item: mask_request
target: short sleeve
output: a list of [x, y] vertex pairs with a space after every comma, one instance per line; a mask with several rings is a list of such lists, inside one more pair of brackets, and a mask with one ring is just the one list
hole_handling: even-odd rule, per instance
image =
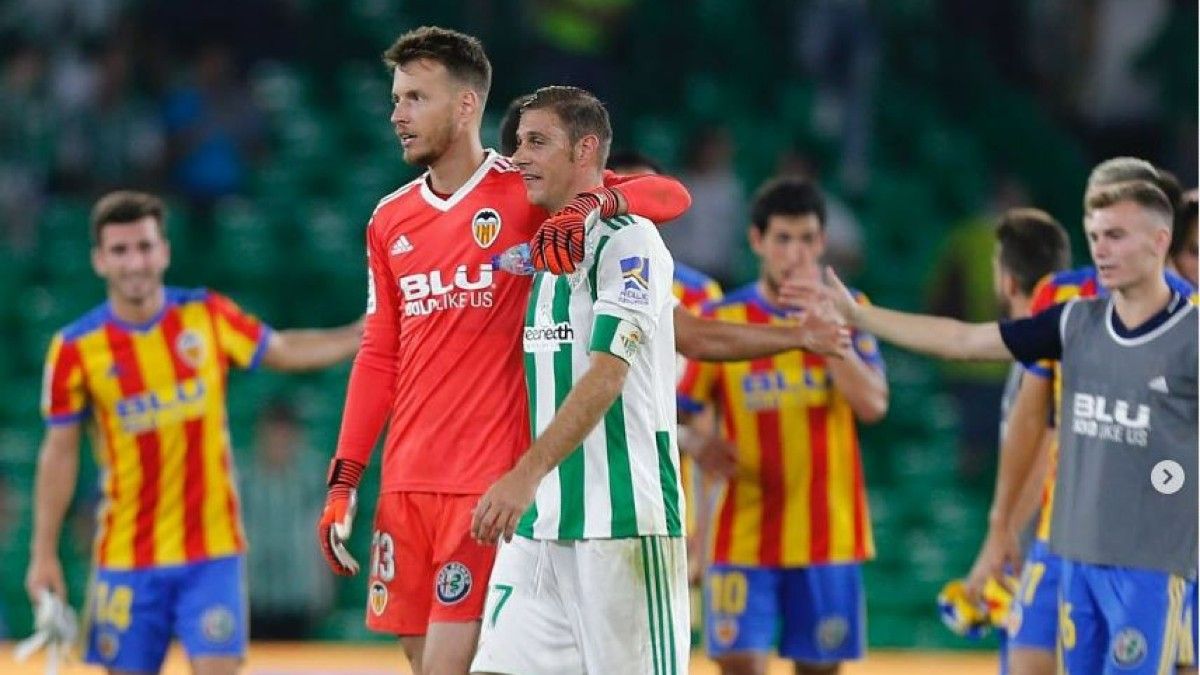
[[79, 348], [77, 342], [65, 340], [60, 332], [52, 340], [46, 357], [41, 398], [41, 413], [46, 422], [52, 426], [79, 422], [87, 415], [88, 403]]
[[640, 347], [653, 337], [661, 318], [672, 305], [673, 264], [653, 226], [648, 223], [634, 221], [614, 233], [598, 245], [595, 264], [589, 274], [589, 282], [593, 295], [593, 310], [594, 320], [590, 350], [608, 352], [628, 362], [632, 360]]
[[245, 312], [234, 302], [226, 296], [210, 292], [208, 301], [208, 305], [213, 316], [219, 350], [240, 368], [253, 369], [258, 366], [266, 352], [270, 337], [271, 329], [254, 316]]
[[1005, 346], [1015, 359], [1025, 364], [1047, 359], [1060, 360], [1062, 352], [1063, 339], [1060, 329], [1060, 320], [1063, 315], [1065, 305], [1055, 305], [1046, 310], [1027, 318], [999, 322], [999, 331]]

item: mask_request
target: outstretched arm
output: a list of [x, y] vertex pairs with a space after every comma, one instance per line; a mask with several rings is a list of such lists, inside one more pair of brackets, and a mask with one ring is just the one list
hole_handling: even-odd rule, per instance
[[809, 320], [809, 313], [803, 313], [794, 325], [778, 325], [770, 326], [739, 324], [699, 317], [677, 305], [674, 311], [676, 351], [688, 358], [703, 361], [739, 361], [765, 357], [792, 350], [801, 349], [830, 356], [841, 356], [849, 346], [849, 330], [835, 322], [818, 322]]
[[295, 329], [272, 332], [262, 363], [271, 369], [286, 371], [300, 371], [320, 369], [337, 363], [353, 356], [358, 348], [363, 325], [361, 320], [341, 327], [326, 329]]
[[907, 313], [872, 305], [859, 305], [831, 268], [827, 268], [828, 287], [817, 281], [799, 280], [787, 282], [781, 292], [785, 302], [812, 309], [826, 305], [831, 306], [849, 323], [884, 340], [910, 350], [948, 359], [963, 360], [1003, 360], [1013, 358], [1001, 336], [998, 323], [973, 324], [947, 318]]

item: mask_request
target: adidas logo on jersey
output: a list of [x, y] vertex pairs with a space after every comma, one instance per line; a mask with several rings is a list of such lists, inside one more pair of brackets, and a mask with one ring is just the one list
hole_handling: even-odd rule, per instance
[[408, 239], [406, 235], [402, 235], [397, 239], [395, 240], [390, 250], [390, 255], [395, 256], [412, 251], [414, 247]]
[[1166, 382], [1165, 377], [1160, 375], [1161, 376], [1156, 377], [1149, 381], [1148, 388], [1159, 393], [1168, 394], [1169, 392]]

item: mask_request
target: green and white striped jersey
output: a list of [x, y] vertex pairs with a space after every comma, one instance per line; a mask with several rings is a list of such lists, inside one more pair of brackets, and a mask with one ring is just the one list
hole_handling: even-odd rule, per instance
[[534, 502], [520, 522], [516, 533], [536, 539], [561, 540], [616, 538], [656, 535], [682, 536], [684, 507], [679, 476], [675, 398], [676, 366], [672, 293], [673, 261], [653, 223], [635, 216], [622, 216], [607, 220], [589, 220], [586, 242], [589, 253], [579, 271], [566, 277], [541, 272], [535, 277], [524, 324], [523, 349], [533, 437], [544, 432], [574, 384], [587, 372], [593, 351], [601, 350], [627, 361], [631, 365], [621, 395], [576, 450], [540, 482]]

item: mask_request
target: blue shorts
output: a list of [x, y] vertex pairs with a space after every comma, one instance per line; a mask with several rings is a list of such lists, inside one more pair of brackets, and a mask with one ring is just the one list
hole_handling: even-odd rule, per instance
[[1173, 672], [1180, 655], [1179, 642], [1187, 600], [1196, 583], [1164, 572], [1082, 563], [1064, 559], [1062, 567], [1060, 610], [1061, 671], [1070, 675], [1148, 675]]
[[247, 640], [247, 609], [244, 578], [244, 558], [239, 555], [177, 566], [132, 570], [97, 569], [89, 591], [86, 619], [86, 662], [117, 670], [158, 672], [172, 638], [178, 637], [190, 658], [205, 656], [244, 656]]
[[1057, 646], [1058, 602], [1062, 563], [1062, 559], [1050, 551], [1045, 542], [1035, 541], [1025, 560], [1019, 585], [1011, 606], [1007, 629], [1009, 649], [1032, 649], [1054, 652]]
[[859, 563], [781, 569], [725, 565], [712, 565], [705, 575], [705, 637], [709, 655], [715, 658], [730, 652], [768, 651], [777, 646], [780, 655], [792, 660], [815, 664], [830, 663], [861, 658], [865, 652], [865, 597]]

